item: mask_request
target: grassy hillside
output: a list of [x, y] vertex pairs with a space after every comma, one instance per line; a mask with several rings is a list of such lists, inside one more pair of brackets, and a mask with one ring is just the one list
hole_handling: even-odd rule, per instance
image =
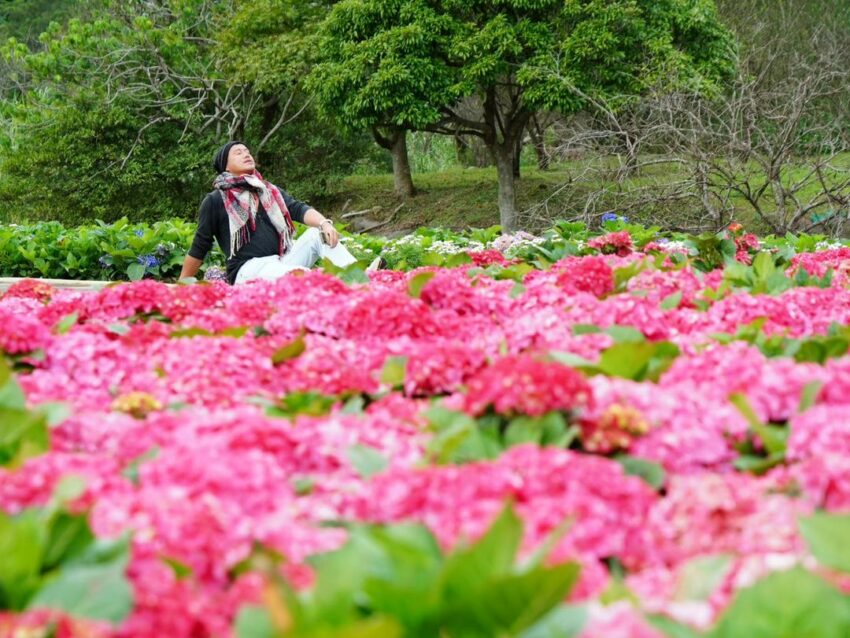
[[[405, 200], [394, 196], [392, 174], [354, 175], [345, 178], [336, 195], [312, 202], [329, 215], [339, 218], [343, 213], [373, 209], [368, 215], [348, 219], [350, 224], [367, 218], [382, 224], [376, 232], [393, 234], [421, 226], [443, 226], [457, 230], [469, 227], [485, 227], [499, 223], [496, 173], [494, 168], [464, 168], [454, 167], [435, 172], [414, 173], [414, 182], [419, 191], [418, 196]], [[604, 180], [599, 171], [587, 172], [591, 162], [577, 161], [556, 165], [546, 172], [531, 166], [523, 166], [522, 177], [517, 182], [518, 209], [524, 211], [523, 226], [532, 231], [547, 227], [553, 219], [581, 217], [589, 198], [597, 198], [594, 219], [608, 209], [620, 212], [621, 207], [638, 200], [640, 189], [657, 192], [670, 184], [688, 177], [668, 162], [646, 168], [617, 187], [613, 179]], [[660, 223], [673, 229], [693, 229], [693, 224], [700, 214], [698, 201], [692, 200], [673, 200], [664, 207], [639, 206], [630, 213], [634, 221], [650, 224]], [[768, 231], [741, 196], [731, 198], [735, 219], [757, 232]], [[789, 171], [786, 179], [796, 181], [804, 177], [807, 169]], [[776, 207], [767, 193], [762, 203], [768, 211]], [[850, 169], [850, 154], [840, 162]], [[609, 162], [612, 168], [614, 159], [594, 161], [598, 170], [600, 162]], [[606, 187], [610, 191], [601, 197], [597, 193]], [[751, 184], [758, 187], [758, 180], [754, 179]]]

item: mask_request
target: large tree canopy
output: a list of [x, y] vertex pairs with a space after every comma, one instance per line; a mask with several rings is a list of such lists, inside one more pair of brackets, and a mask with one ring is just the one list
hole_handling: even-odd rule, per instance
[[733, 63], [733, 39], [718, 20], [713, 0], [344, 0], [336, 5], [324, 24], [322, 47], [325, 62], [317, 67], [310, 81], [322, 107], [347, 125], [472, 134], [482, 138], [495, 159], [499, 177], [499, 203], [501, 222], [507, 230], [517, 227], [513, 166], [523, 132], [533, 114], [544, 109], [568, 114], [589, 107], [597, 98], [614, 105], [658, 85], [674, 90], [717, 91]]

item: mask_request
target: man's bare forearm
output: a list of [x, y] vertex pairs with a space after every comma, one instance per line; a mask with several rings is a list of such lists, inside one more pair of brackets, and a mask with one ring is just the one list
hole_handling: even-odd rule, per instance
[[180, 279], [182, 279], [196, 276], [203, 262], [204, 261], [187, 255], [184, 260], [180, 276]]

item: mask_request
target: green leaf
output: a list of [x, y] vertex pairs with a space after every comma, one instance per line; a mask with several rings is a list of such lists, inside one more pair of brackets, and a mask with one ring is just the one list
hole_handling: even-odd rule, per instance
[[424, 272], [420, 272], [411, 278], [408, 285], [408, 293], [411, 297], [420, 298], [423, 287], [436, 275], [436, 271], [428, 271]]
[[525, 293], [527, 289], [525, 285], [519, 282], [516, 282], [511, 289], [508, 296], [512, 299], [515, 299], [521, 296]]
[[760, 424], [751, 426], [754, 431], [762, 442], [769, 455], [782, 455], [786, 452], [789, 433], [789, 429], [785, 427], [769, 425]]
[[772, 468], [784, 462], [785, 456], [784, 452], [769, 455], [766, 457], [751, 455], [743, 455], [735, 459], [733, 464], [736, 469], [740, 471], [750, 472], [759, 475], [763, 474]]
[[134, 262], [129, 265], [126, 270], [126, 273], [130, 281], [137, 281], [141, 280], [144, 276], [145, 272], [145, 266], [140, 263]]
[[578, 579], [579, 565], [572, 563], [566, 563], [549, 568], [537, 568], [521, 574], [500, 576], [481, 587], [466, 592], [463, 597], [449, 601], [446, 613], [446, 624], [449, 630], [476, 626], [481, 635], [513, 635], [531, 627], [563, 601]]
[[380, 375], [380, 382], [395, 388], [399, 388], [403, 387], [405, 379], [405, 373], [407, 360], [407, 356], [388, 356], [385, 362]]
[[820, 381], [813, 381], [806, 384], [802, 389], [800, 402], [798, 408], [799, 413], [805, 412], [815, 404], [818, 395], [824, 383]]
[[56, 325], [55, 332], [60, 335], [66, 334], [73, 326], [77, 324], [78, 318], [79, 316], [77, 312], [73, 312], [64, 316]]
[[11, 368], [4, 357], [0, 355], [0, 408], [5, 408], [22, 411], [26, 409], [26, 398], [20, 386], [17, 382], [12, 372]]
[[640, 343], [630, 343], [626, 342], [613, 345], [602, 353], [598, 367], [605, 375], [620, 377], [635, 380], [640, 380], [655, 352], [655, 346], [651, 343], [644, 342]]
[[306, 349], [306, 343], [303, 331], [298, 337], [276, 350], [272, 355], [272, 365], [277, 366], [286, 361], [299, 357]]
[[572, 333], [577, 336], [587, 334], [597, 334], [602, 332], [602, 329], [598, 326], [594, 324], [574, 324], [572, 327]]
[[60, 511], [50, 521], [47, 534], [46, 550], [42, 563], [42, 569], [48, 571], [58, 567], [63, 562], [72, 559], [80, 554], [89, 547], [94, 540], [94, 536], [85, 517]]
[[723, 581], [732, 566], [732, 557], [725, 555], [715, 555], [711, 556], [701, 556], [690, 560], [678, 570], [678, 581], [674, 597], [678, 601], [707, 601], [716, 591]]
[[682, 292], [678, 291], [666, 297], [661, 301], [660, 306], [661, 310], [672, 310], [678, 308], [682, 300]]
[[133, 605], [133, 595], [131, 587], [124, 574], [129, 557], [129, 540], [125, 538], [119, 541], [106, 542], [100, 541], [93, 544], [88, 551], [70, 563], [63, 564], [56, 575], [47, 580], [28, 604], [28, 609], [43, 608], [57, 609], [78, 617], [107, 621], [116, 625], [120, 623], [129, 615]]
[[162, 561], [171, 568], [174, 575], [177, 580], [184, 580], [191, 577], [194, 573], [192, 568], [185, 563], [176, 559], [169, 557], [161, 557]]
[[615, 459], [623, 468], [625, 475], [638, 476], [654, 489], [659, 490], [663, 487], [666, 480], [666, 473], [663, 467], [657, 463], [646, 459], [625, 455], [621, 455]]
[[642, 343], [646, 341], [646, 338], [642, 332], [630, 326], [612, 325], [604, 331], [614, 339], [615, 343]]
[[39, 522], [36, 511], [29, 510], [12, 517], [0, 511], [0, 600], [4, 599], [11, 610], [22, 610], [28, 599], [37, 588], [39, 583], [39, 574], [46, 543], [44, 526]]
[[549, 356], [555, 361], [574, 368], [584, 370], [597, 370], [596, 364], [584, 358], [572, 353], [556, 351], [550, 351]]
[[374, 448], [364, 445], [358, 444], [349, 447], [346, 451], [346, 455], [354, 468], [363, 478], [367, 479], [374, 475], [383, 471], [389, 466], [389, 460]]
[[747, 421], [750, 426], [759, 426], [763, 425], [761, 421], [756, 414], [750, 403], [746, 395], [738, 392], [729, 396], [729, 400], [739, 411]]
[[826, 566], [850, 574], [850, 550], [847, 542], [850, 537], [850, 514], [833, 514], [818, 512], [806, 517], [801, 517], [798, 521], [800, 532], [812, 553], [819, 562]]
[[726, 610], [714, 630], [708, 634], [709, 638], [844, 638], [850, 634], [850, 605], [847, 598], [820, 578], [799, 567], [786, 571], [772, 573], [754, 585], [739, 592], [733, 602]]
[[442, 585], [444, 594], [448, 600], [464, 597], [495, 577], [510, 573], [522, 539], [523, 525], [511, 505], [507, 505], [480, 539], [471, 546], [457, 548], [446, 560], [442, 575]]
[[159, 453], [159, 446], [154, 446], [134, 458], [122, 469], [121, 474], [135, 485], [138, 485], [140, 480], [139, 474], [139, 470], [142, 464], [155, 458]]
[[658, 614], [648, 614], [646, 619], [650, 625], [659, 631], [668, 638], [700, 638], [700, 634], [695, 631], [686, 625], [679, 623], [668, 617]]
[[42, 454], [49, 449], [49, 437], [46, 417], [39, 412], [0, 407], [0, 422], [3, 426], [0, 430], [0, 466], [7, 465], [15, 467], [28, 458]]
[[579, 636], [587, 622], [588, 615], [586, 608], [579, 606], [561, 605], [546, 615], [533, 625], [520, 634], [518, 638], [572, 638]]

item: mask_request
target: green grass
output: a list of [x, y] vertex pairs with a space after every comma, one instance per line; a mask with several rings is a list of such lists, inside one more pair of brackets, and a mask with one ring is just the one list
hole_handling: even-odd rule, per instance
[[[499, 223], [497, 199], [498, 187], [495, 168], [474, 168], [452, 167], [436, 172], [414, 173], [413, 178], [419, 194], [405, 200], [394, 195], [392, 174], [351, 175], [343, 180], [340, 190], [333, 196], [314, 203], [330, 216], [338, 218], [343, 205], [348, 212], [380, 207], [370, 217], [376, 221], [387, 222], [378, 230], [380, 234], [406, 231], [421, 226], [441, 226], [456, 230], [474, 227], [487, 227]], [[579, 160], [557, 164], [547, 171], [540, 171], [535, 165], [523, 165], [521, 178], [516, 182], [518, 209], [524, 212], [547, 201], [546, 216], [538, 215], [528, 230], [539, 230], [555, 219], [575, 217], [582, 213], [589, 194], [614, 182], [603, 182], [597, 170], [588, 172], [584, 169], [615, 169], [616, 158], [609, 157], [589, 160]], [[657, 186], [684, 178], [682, 165], [659, 163], [642, 169], [639, 173], [625, 180], [622, 187], [625, 192], [636, 188]], [[648, 223], [661, 221], [672, 228], [683, 228], [699, 214], [696, 202], [671, 204], [668, 210], [656, 210], [633, 214], [633, 220]], [[735, 219], [756, 232], [768, 231], [743, 198], [738, 196], [732, 198]], [[613, 193], [597, 204], [599, 214], [608, 208], [616, 210], [623, 200]], [[769, 190], [762, 199], [762, 205], [766, 211], [776, 210]], [[807, 170], [803, 168], [789, 170], [784, 179], [800, 179]], [[840, 165], [850, 167], [850, 153], [840, 158]], [[812, 193], [803, 191], [804, 197]]]

